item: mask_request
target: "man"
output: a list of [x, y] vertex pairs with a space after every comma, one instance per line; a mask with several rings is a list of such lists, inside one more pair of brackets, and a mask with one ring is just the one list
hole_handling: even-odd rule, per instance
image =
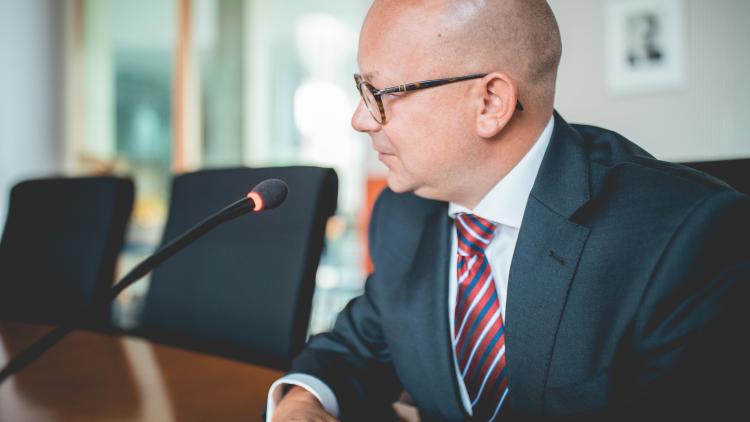
[[354, 129], [370, 134], [373, 147], [389, 169], [388, 186], [373, 209], [369, 240], [375, 269], [366, 282], [365, 293], [345, 307], [332, 331], [312, 338], [287, 375], [269, 393], [269, 413], [273, 420], [392, 420], [392, 403], [405, 390], [425, 420], [676, 416], [727, 415], [744, 395], [731, 384], [748, 375], [740, 339], [745, 318], [741, 312], [749, 281], [750, 200], [720, 182], [680, 166], [661, 162], [615, 133], [594, 127], [568, 125], [553, 109], [556, 74], [561, 52], [560, 31], [545, 0], [375, 0], [362, 27], [358, 60], [362, 76], [356, 79], [363, 98], [352, 119]]

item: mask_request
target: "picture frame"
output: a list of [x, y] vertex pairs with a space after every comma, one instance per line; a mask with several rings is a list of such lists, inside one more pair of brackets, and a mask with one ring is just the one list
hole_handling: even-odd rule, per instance
[[684, 0], [605, 0], [605, 38], [606, 78], [608, 91], [615, 96], [634, 96], [673, 92], [683, 90], [687, 87], [688, 79], [686, 66], [687, 58], [686, 46], [687, 42], [686, 19], [686, 12]]

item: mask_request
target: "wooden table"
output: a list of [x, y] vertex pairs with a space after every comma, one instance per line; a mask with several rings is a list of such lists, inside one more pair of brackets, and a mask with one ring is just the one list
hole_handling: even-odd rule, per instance
[[[260, 421], [269, 385], [283, 374], [279, 371], [179, 349], [155, 344], [145, 340], [131, 337], [117, 337], [86, 331], [75, 331], [23, 371], [0, 384], [0, 421], [245, 421]], [[15, 323], [0, 322], [0, 367], [4, 367], [8, 360], [49, 330], [49, 327]]]

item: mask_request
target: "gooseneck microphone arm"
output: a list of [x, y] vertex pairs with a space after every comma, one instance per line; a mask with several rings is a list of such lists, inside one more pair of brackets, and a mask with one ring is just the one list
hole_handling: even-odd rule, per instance
[[[233, 203], [197, 224], [192, 228], [180, 236], [159, 248], [156, 252], [141, 262], [116, 284], [112, 287], [109, 297], [110, 302], [114, 301], [119, 294], [128, 287], [155, 269], [166, 260], [180, 251], [217, 226], [225, 222], [251, 212], [258, 212], [277, 207], [285, 200], [288, 190], [286, 183], [278, 179], [269, 179], [260, 183], [245, 197]], [[10, 376], [22, 370], [76, 328], [71, 324], [58, 326], [24, 350], [9, 362], [0, 372], [0, 384]]]
[[163, 262], [196, 240], [222, 223], [240, 216], [251, 211], [254, 207], [254, 201], [249, 198], [243, 198], [228, 206], [222, 210], [197, 224], [187, 232], [158, 249], [155, 253], [141, 262], [135, 267], [112, 288], [110, 296], [110, 301], [114, 301], [121, 292], [156, 268]]

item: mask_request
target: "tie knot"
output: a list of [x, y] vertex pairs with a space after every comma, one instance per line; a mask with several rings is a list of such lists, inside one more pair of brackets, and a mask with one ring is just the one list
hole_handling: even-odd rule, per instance
[[455, 222], [457, 231], [458, 245], [458, 252], [463, 255], [472, 255], [483, 254], [486, 248], [490, 243], [494, 236], [496, 225], [488, 220], [482, 218], [472, 214], [461, 213], [456, 215]]

